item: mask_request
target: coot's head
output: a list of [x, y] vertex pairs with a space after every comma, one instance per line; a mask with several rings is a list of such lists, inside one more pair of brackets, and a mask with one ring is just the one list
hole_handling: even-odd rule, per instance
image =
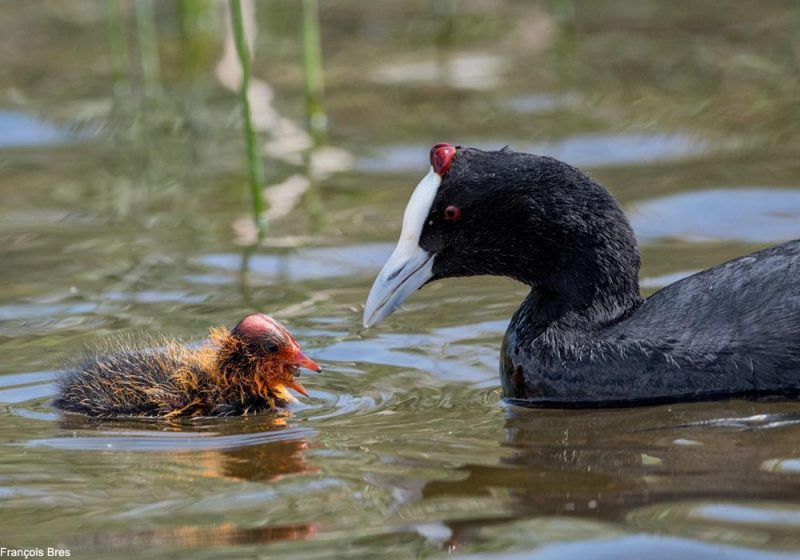
[[257, 393], [270, 392], [285, 398], [285, 387], [291, 388], [306, 396], [306, 389], [296, 380], [300, 367], [320, 372], [320, 366], [304, 354], [294, 338], [282, 324], [265, 314], [257, 313], [245, 317], [220, 341], [219, 360], [219, 369], [229, 381], [245, 384], [253, 383]]
[[447, 277], [482, 275], [507, 276], [526, 283], [571, 308], [587, 307], [599, 300], [618, 299], [613, 305], [625, 305], [638, 297], [639, 257], [633, 233], [620, 207], [608, 192], [579, 170], [552, 158], [514, 152], [510, 150], [489, 151], [437, 143], [430, 151], [431, 168], [415, 189], [405, 211], [400, 238], [394, 251], [376, 279], [367, 300], [364, 315], [364, 326], [372, 326], [392, 313], [409, 295], [428, 282]]

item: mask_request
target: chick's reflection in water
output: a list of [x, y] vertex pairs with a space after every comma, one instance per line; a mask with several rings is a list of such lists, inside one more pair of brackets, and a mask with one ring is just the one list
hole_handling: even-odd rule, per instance
[[303, 440], [289, 440], [223, 451], [203, 451], [199, 456], [194, 453], [186, 455], [186, 460], [200, 467], [202, 476], [228, 478], [251, 481], [271, 481], [290, 475], [315, 473], [319, 470], [307, 464], [304, 455], [310, 444]]
[[214, 525], [185, 525], [173, 527], [164, 527], [147, 531], [128, 531], [89, 536], [83, 539], [79, 538], [72, 539], [67, 543], [70, 548], [89, 548], [93, 550], [118, 551], [140, 551], [143, 546], [151, 547], [173, 547], [177, 549], [204, 548], [248, 544], [267, 544], [275, 542], [301, 540], [314, 535], [317, 529], [315, 524], [295, 524], [273, 525], [250, 528], [238, 526], [232, 523], [221, 523]]
[[180, 470], [190, 477], [200, 476], [253, 481], [271, 481], [286, 475], [307, 474], [319, 472], [305, 460], [305, 453], [309, 446], [308, 437], [315, 435], [312, 430], [294, 427], [286, 423], [291, 414], [285, 411], [282, 416], [266, 416], [230, 419], [226, 421], [206, 420], [171, 420], [119, 419], [98, 421], [84, 416], [71, 415], [63, 418], [60, 424], [62, 429], [74, 432], [74, 436], [69, 439], [72, 448], [109, 448], [118, 451], [138, 451], [155, 452], [169, 450], [171, 460], [188, 468]]
[[[209, 486], [202, 479], [255, 482], [271, 485], [287, 477], [298, 477], [319, 472], [305, 459], [312, 431], [288, 426], [285, 419], [267, 416], [218, 420], [173, 422], [133, 420], [99, 421], [73, 415], [61, 426], [75, 431], [79, 441], [101, 440], [101, 445], [116, 450], [107, 460], [115, 461], [114, 456], [119, 457], [119, 463], [129, 465], [140, 456], [145, 464], [151, 454], [168, 450], [176, 485], [188, 484], [203, 487]], [[318, 528], [312, 523], [285, 523], [279, 522], [246, 528], [230, 522], [188, 524], [145, 530], [122, 530], [73, 538], [68, 544], [77, 549], [121, 551], [138, 549], [142, 546], [188, 548], [201, 548], [242, 544], [263, 544], [280, 541], [305, 539], [315, 534]], [[100, 433], [93, 437], [80, 437], [87, 432]]]

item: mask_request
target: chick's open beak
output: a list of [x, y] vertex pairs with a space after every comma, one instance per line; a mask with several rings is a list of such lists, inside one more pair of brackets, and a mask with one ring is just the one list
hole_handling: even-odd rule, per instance
[[295, 379], [292, 379], [285, 383], [286, 387], [290, 388], [296, 391], [302, 395], [308, 397], [308, 394], [304, 386]]
[[[300, 368], [300, 367], [317, 372], [321, 372], [321, 367], [315, 362], [309, 358], [296, 346], [295, 352], [289, 364], [292, 368]], [[293, 376], [285, 383], [287, 387], [296, 391], [304, 396], [308, 396], [308, 393], [301, 383]]]
[[294, 357], [293, 364], [299, 367], [302, 367], [316, 372], [320, 372], [321, 368], [318, 364], [309, 358], [298, 348], [295, 353]]

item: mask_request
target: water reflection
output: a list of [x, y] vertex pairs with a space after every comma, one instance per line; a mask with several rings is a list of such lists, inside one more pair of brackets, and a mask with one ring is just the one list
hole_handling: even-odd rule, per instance
[[629, 211], [629, 218], [638, 238], [646, 242], [662, 238], [677, 238], [693, 242], [729, 240], [739, 240], [757, 243], [784, 241], [800, 237], [800, 190], [794, 189], [758, 188], [741, 187], [687, 192], [638, 203]]
[[642, 531], [655, 531], [697, 539], [703, 539], [743, 547], [760, 547], [776, 549], [792, 550], [800, 546], [800, 509], [784, 500], [778, 501], [755, 500], [751, 501], [737, 501], [721, 499], [716, 501], [697, 499], [690, 501], [680, 501], [656, 504], [635, 509], [628, 514], [625, 522]]
[[83, 537], [69, 537], [63, 543], [66, 547], [92, 551], [97, 554], [130, 552], [140, 554], [150, 548], [154, 549], [160, 554], [167, 550], [181, 551], [186, 549], [207, 548], [215, 549], [237, 545], [264, 545], [284, 541], [295, 541], [309, 538], [317, 532], [316, 524], [297, 524], [269, 525], [252, 528], [242, 527], [232, 523], [217, 524], [176, 526], [145, 530], [118, 531]]
[[[760, 409], [771, 409], [776, 414], [775, 405], [741, 402], [727, 402], [702, 405], [679, 405], [641, 410], [589, 411], [577, 414], [558, 412], [553, 414], [509, 408], [506, 426], [509, 444], [519, 452], [508, 463], [550, 469], [557, 465], [556, 473], [609, 477], [609, 484], [623, 487], [611, 497], [601, 485], [588, 493], [555, 487], [550, 498], [542, 503], [541, 497], [527, 496], [551, 511], [623, 511], [635, 505], [666, 500], [709, 498], [724, 496], [731, 498], [759, 497], [781, 499], [797, 490], [800, 481], [777, 477], [759, 470], [759, 465], [770, 455], [758, 442], [768, 435], [777, 448], [791, 447], [800, 430], [797, 425], [767, 424], [747, 430], [741, 428], [743, 423], [731, 423], [730, 418], [738, 415], [749, 417]], [[728, 418], [725, 423], [707, 421], [716, 418]], [[791, 403], [776, 407], [791, 410]]]
[[[69, 450], [164, 452], [232, 451], [258, 446], [295, 442], [300, 444], [282, 448], [287, 451], [290, 447], [305, 449], [308, 438], [315, 436], [315, 430], [287, 425], [288, 411], [269, 414], [223, 419], [169, 420], [146, 418], [120, 419], [96, 419], [74, 414], [59, 414], [61, 428], [70, 432], [70, 437], [39, 438], [28, 440], [24, 445], [30, 448], [44, 447]], [[282, 466], [285, 456], [269, 453]], [[297, 466], [296, 473], [308, 470], [298, 461], [293, 461]], [[270, 468], [265, 468], [263, 472], [269, 477]], [[290, 453], [291, 457], [297, 458], [295, 453]], [[276, 469], [282, 471], [283, 467]]]
[[465, 554], [464, 558], [475, 558], [505, 560], [560, 560], [565, 558], [583, 560], [640, 560], [645, 557], [651, 560], [672, 560], [680, 558], [690, 558], [698, 560], [717, 560], [721, 558], [728, 560], [786, 560], [795, 559], [796, 555], [792, 553], [737, 548], [730, 546], [710, 545], [706, 543], [688, 540], [648, 535], [633, 535], [613, 538], [602, 538], [562, 543], [551, 543], [545, 544], [535, 551], [512, 552], [474, 556]]
[[449, 56], [444, 56], [435, 60], [407, 62], [397, 62], [393, 64], [383, 64], [373, 72], [372, 78], [376, 83], [394, 85], [412, 85], [422, 83], [446, 83], [455, 88], [467, 89], [490, 90], [496, 88], [507, 65], [501, 57], [483, 53], [460, 53]]
[[581, 100], [580, 96], [574, 92], [559, 92], [557, 93], [535, 93], [515, 96], [510, 98], [505, 101], [505, 105], [509, 107], [512, 111], [523, 114], [536, 114], [565, 109], [576, 106]]
[[189, 421], [146, 419], [95, 419], [73, 414], [50, 414], [47, 420], [57, 420], [61, 429], [71, 435], [30, 439], [23, 444], [27, 449], [48, 448], [77, 452], [111, 452], [123, 454], [131, 452], [159, 453], [170, 452], [173, 464], [188, 466], [191, 478], [196, 476], [256, 481], [271, 481], [287, 475], [317, 472], [304, 458], [310, 441], [316, 434], [315, 430], [287, 425], [288, 412], [249, 417], [217, 420], [213, 419], [200, 419]]
[[16, 147], [46, 146], [51, 145], [69, 143], [85, 137], [83, 134], [60, 127], [22, 112], [6, 110], [0, 110], [0, 149]]
[[[514, 517], [537, 519], [550, 516], [618, 521], [634, 530], [651, 531], [727, 544], [787, 549], [799, 547], [800, 510], [793, 499], [800, 490], [800, 479], [788, 472], [761, 468], [777, 449], [796, 455], [795, 443], [800, 432], [800, 417], [790, 402], [780, 405], [761, 403], [731, 402], [632, 409], [593, 411], [553, 411], [529, 410], [511, 406], [506, 409], [506, 446], [513, 452], [495, 465], [466, 463], [457, 469], [462, 475], [426, 483], [421, 493], [424, 500], [444, 496], [479, 497], [505, 494], [511, 498]], [[478, 516], [474, 519], [447, 524], [452, 533], [448, 543], [463, 546], [477, 541], [487, 525], [502, 523], [502, 518]], [[768, 437], [771, 449], [760, 444]]]
[[[334, 247], [302, 248], [288, 254], [280, 255], [259, 254], [251, 256], [248, 260], [248, 270], [251, 275], [272, 281], [283, 280], [300, 281], [350, 276], [362, 273], [367, 274], [379, 269], [393, 247], [393, 243], [376, 243]], [[241, 267], [241, 257], [234, 254], [212, 254], [201, 257], [198, 262], [206, 267], [233, 272]], [[192, 281], [204, 282], [205, 276], [191, 276]]]

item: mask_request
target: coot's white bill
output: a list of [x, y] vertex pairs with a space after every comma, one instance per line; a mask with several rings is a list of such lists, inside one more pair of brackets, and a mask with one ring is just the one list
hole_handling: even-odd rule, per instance
[[373, 284], [365, 306], [363, 321], [365, 328], [374, 325], [393, 312], [412, 293], [426, 283], [432, 276], [432, 270], [435, 255], [429, 253], [419, 246], [421, 233], [442, 180], [441, 176], [432, 168], [416, 187], [409, 201], [404, 216], [402, 230], [396, 247]]

